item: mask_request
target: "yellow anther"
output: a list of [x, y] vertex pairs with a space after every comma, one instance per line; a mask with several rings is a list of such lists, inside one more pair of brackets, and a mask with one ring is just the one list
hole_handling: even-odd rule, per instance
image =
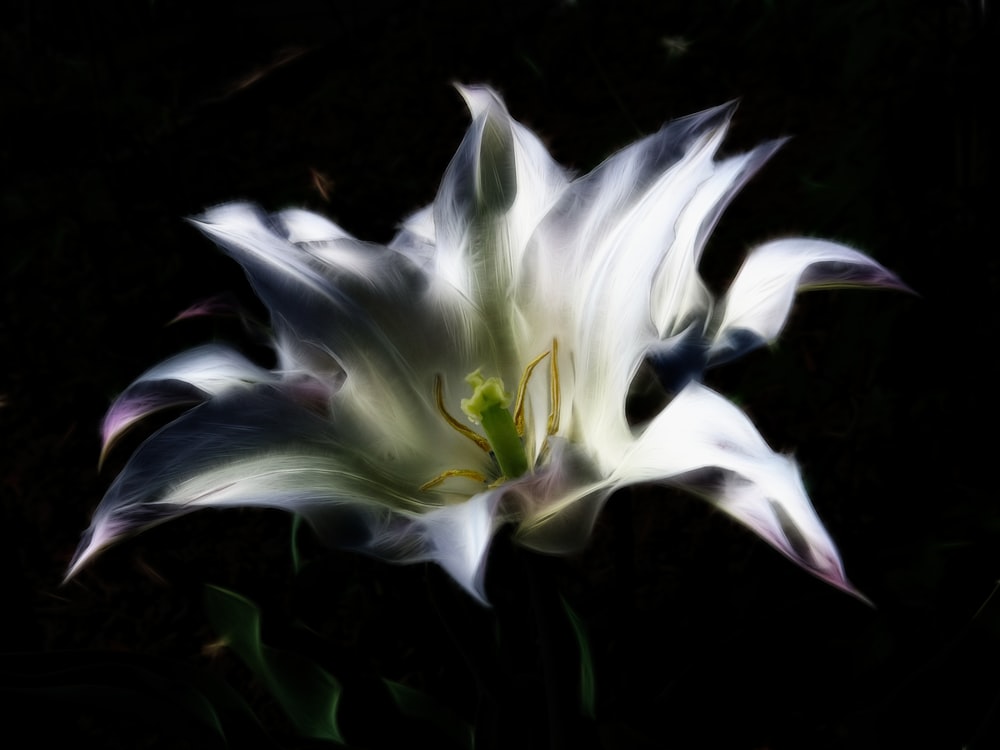
[[551, 350], [544, 352], [531, 361], [526, 367], [520, 381], [514, 407], [514, 421], [519, 435], [523, 436], [525, 427], [524, 402], [528, 383], [535, 368], [546, 356], [550, 356], [550, 411], [547, 421], [547, 435], [555, 435], [559, 429], [560, 415], [561, 393], [559, 382], [558, 355], [558, 339], [553, 339]]
[[514, 414], [514, 421], [518, 434], [523, 436], [524, 432], [524, 400], [528, 383], [531, 376], [535, 368], [550, 352], [546, 351], [539, 355], [527, 365], [521, 378], [518, 389], [515, 401]]
[[486, 453], [490, 453], [492, 449], [487, 439], [452, 417], [445, 408], [443, 400], [443, 385], [441, 375], [435, 377], [435, 396], [437, 408], [449, 426], [473, 442]]
[[559, 431], [561, 395], [559, 380], [558, 359], [558, 340], [554, 338], [552, 344], [550, 364], [550, 411], [547, 422], [547, 435], [554, 435]]
[[425, 491], [433, 488], [450, 478], [457, 477], [461, 477], [471, 479], [478, 482], [486, 483], [487, 479], [482, 473], [474, 470], [456, 469], [452, 469], [443, 472], [434, 478], [423, 484], [419, 489]]
[[[483, 407], [481, 389], [493, 380], [497, 381], [496, 386], [502, 393], [502, 385], [497, 378], [484, 379], [478, 370], [467, 379], [476, 388], [473, 398], [462, 401], [464, 410], [467, 402], [476, 408], [466, 411], [474, 416], [481, 417], [486, 431], [496, 443], [496, 447], [485, 437], [474, 431], [451, 416], [444, 405], [442, 376], [435, 377], [435, 398], [437, 409], [448, 425], [492, 456], [502, 474], [487, 486], [492, 489], [507, 481], [506, 473], [516, 478], [530, 471], [521, 441], [525, 431], [525, 401], [528, 383], [535, 369], [546, 356], [550, 356], [550, 411], [547, 418], [547, 436], [555, 435], [559, 430], [561, 401], [558, 360], [558, 341], [553, 339], [551, 349], [535, 357], [525, 368], [519, 383], [512, 414], [506, 411], [509, 396], [504, 393], [501, 401], [490, 401], [488, 409]], [[464, 478], [487, 484], [489, 479], [480, 471], [468, 469], [452, 469], [443, 472], [419, 487], [423, 491], [431, 490], [450, 478]], [[496, 396], [491, 392], [486, 396]]]

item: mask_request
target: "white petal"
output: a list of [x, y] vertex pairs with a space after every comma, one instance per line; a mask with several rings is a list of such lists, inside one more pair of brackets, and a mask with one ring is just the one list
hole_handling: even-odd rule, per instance
[[482, 86], [458, 86], [459, 91], [465, 99], [474, 120], [484, 115], [505, 121], [512, 135], [511, 149], [516, 181], [516, 194], [504, 220], [504, 233], [509, 249], [512, 273], [518, 269], [528, 241], [539, 221], [554, 204], [569, 184], [567, 171], [555, 162], [537, 136], [510, 116], [502, 100], [492, 89]]
[[670, 249], [656, 273], [652, 295], [652, 315], [660, 337], [665, 338], [676, 335], [690, 325], [692, 320], [704, 321], [710, 309], [711, 299], [697, 271], [705, 243], [725, 208], [745, 183], [773, 154], [783, 142], [775, 141], [761, 145], [750, 152], [711, 164], [711, 173], [697, 189], [683, 208], [674, 226], [675, 235]]
[[606, 501], [616, 487], [615, 483], [600, 476], [598, 470], [584, 450], [558, 437], [551, 437], [548, 442], [546, 463], [531, 475], [509, 485], [503, 504], [505, 514], [509, 519], [518, 521], [517, 539], [522, 545], [551, 554], [564, 554], [582, 549], [590, 535], [597, 516]]
[[[389, 545], [384, 535], [404, 522], [409, 528], [445, 496], [439, 492], [420, 492], [420, 485], [467, 457], [459, 451], [450, 452], [446, 441], [414, 445], [412, 454], [387, 454], [372, 442], [364, 427], [347, 419], [327, 419], [302, 406], [283, 386], [266, 386], [237, 391], [230, 390], [182, 415], [143, 443], [106, 493], [71, 565], [69, 575], [118, 538], [204, 507], [266, 506], [301, 513], [329, 544], [358, 548], [400, 559], [402, 538]], [[473, 587], [476, 577], [472, 561], [475, 554], [484, 555], [489, 540], [483, 536], [482, 506], [463, 517], [472, 525], [463, 533], [456, 526], [463, 516], [441, 513], [417, 524], [419, 544], [410, 551], [411, 557], [438, 561], [456, 575], [464, 586]], [[473, 457], [487, 464], [486, 456], [473, 447]], [[464, 446], [465, 440], [452, 432], [452, 438]]]
[[[629, 251], [640, 256], [653, 255], [655, 267], [671, 248], [671, 241], [629, 249], [609, 241], [634, 222], [647, 223], [646, 233], [672, 238], [673, 227], [688, 200], [711, 173], [711, 157], [722, 138], [733, 109], [728, 105], [671, 122], [658, 132], [615, 154], [586, 176], [573, 181], [536, 231], [522, 271], [520, 299], [536, 301], [541, 306], [549, 298], [549, 309], [570, 303], [580, 294], [572, 282], [583, 279], [590, 287], [609, 269], [615, 256], [624, 257]], [[672, 185], [681, 188], [681, 196], [671, 195], [664, 177], [671, 172], [677, 174], [680, 162], [699, 162], [698, 169], [685, 171], [686, 182]]]
[[254, 364], [232, 349], [218, 345], [206, 345], [173, 357], [148, 370], [119, 395], [107, 412], [102, 425], [102, 456], [107, 453], [113, 443], [131, 427], [150, 414], [172, 406], [197, 403], [207, 396], [235, 386], [275, 381], [276, 377], [269, 371]]
[[289, 242], [296, 243], [306, 243], [329, 242], [344, 239], [355, 239], [348, 232], [327, 218], [306, 210], [298, 209], [288, 209], [277, 214], [276, 218], [284, 227]]
[[[525, 276], [518, 295], [529, 328], [539, 337], [558, 337], [573, 352], [573, 399], [584, 406], [564, 417], [566, 425], [575, 418], [577, 433], [568, 436], [585, 442], [597, 451], [614, 453], [631, 438], [623, 409], [628, 388], [648, 347], [660, 339], [651, 314], [652, 283], [659, 267], [674, 253], [678, 222], [715, 170], [713, 157], [725, 133], [732, 107], [722, 107], [668, 124], [663, 130], [615, 155], [589, 175], [573, 183], [540, 226], [525, 257]], [[692, 258], [677, 263], [681, 288], [668, 305], [689, 304], [700, 296]], [[692, 241], [679, 251], [691, 254]]]
[[[442, 363], [457, 355], [479, 351], [470, 338], [475, 314], [460, 297], [437, 283], [403, 254], [381, 246], [344, 238], [320, 240], [325, 231], [335, 235], [336, 228], [318, 217], [307, 218], [305, 212], [289, 212], [270, 218], [249, 205], [228, 205], [210, 211], [195, 223], [244, 266], [257, 292], [271, 312], [274, 325], [289, 340], [312, 347], [319, 355], [324, 352], [351, 373], [352, 367], [376, 366], [403, 376], [424, 369], [431, 373], [440, 372]], [[314, 239], [297, 246], [286, 237], [287, 231]], [[449, 333], [453, 338], [442, 337], [442, 331]]]
[[281, 225], [250, 204], [234, 203], [219, 206], [192, 220], [193, 224], [231, 254], [252, 276], [256, 283], [268, 282], [277, 288], [270, 296], [294, 286], [308, 290], [319, 296], [328, 296], [331, 292], [328, 281], [308, 261], [308, 256], [288, 240], [287, 234]]
[[566, 186], [565, 173], [549, 156], [536, 137], [512, 119], [500, 99], [489, 88], [470, 88], [461, 89], [474, 115], [474, 121], [446, 173], [434, 203], [435, 267], [438, 274], [469, 298], [489, 323], [489, 329], [507, 369], [497, 374], [506, 380], [516, 381], [520, 374], [512, 364], [520, 354], [512, 337], [510, 300], [513, 294], [514, 277], [532, 230]]
[[163, 380], [180, 380], [190, 384], [210, 394], [218, 393], [234, 384], [267, 382], [274, 379], [273, 375], [266, 369], [256, 365], [241, 354], [227, 346], [215, 344], [211, 344], [198, 347], [170, 358], [143, 373], [135, 382]]
[[[109, 489], [95, 513], [91, 527], [73, 562], [72, 571], [115, 537], [150, 526], [205, 505], [272, 504], [278, 507], [295, 500], [295, 492], [315, 484], [316, 475], [330, 476], [338, 468], [349, 467], [348, 476], [358, 473], [356, 450], [339, 451], [337, 434], [326, 420], [288, 398], [279, 389], [259, 388], [227, 391], [180, 416], [143, 443]], [[335, 482], [325, 481], [321, 486], [335, 486]]]
[[399, 514], [387, 519], [385, 524], [371, 528], [371, 537], [365, 546], [365, 551], [383, 558], [403, 563], [426, 561], [437, 563], [471, 595], [483, 604], [487, 604], [484, 586], [487, 555], [493, 536], [499, 525], [496, 513], [499, 500], [505, 489], [498, 488], [478, 495], [463, 502], [449, 505], [420, 514]]
[[756, 343], [771, 342], [778, 336], [786, 321], [796, 292], [813, 288], [849, 286], [879, 286], [906, 289], [898, 277], [862, 253], [842, 245], [827, 241], [803, 238], [792, 238], [767, 243], [751, 252], [734, 280], [722, 305], [722, 315], [715, 334], [711, 353], [714, 358], [728, 358]]
[[[198, 225], [244, 266], [256, 290], [271, 312], [283, 369], [301, 370], [327, 383], [331, 391], [341, 388], [338, 408], [378, 433], [378, 447], [390, 452], [410, 450], [414, 443], [425, 447], [441, 439], [447, 429], [434, 403], [434, 380], [439, 374], [454, 386], [473, 368], [498, 361], [490, 337], [478, 312], [452, 288], [429, 276], [400, 252], [347, 239], [293, 245], [285, 235], [288, 214], [269, 218], [250, 206], [236, 205], [217, 208], [201, 219]], [[307, 220], [300, 214], [292, 214], [292, 229], [302, 236], [322, 236], [323, 232], [335, 232], [320, 221]]]
[[638, 482], [667, 482], [703, 490], [704, 470], [721, 470], [722, 484], [709, 493], [709, 498], [715, 505], [752, 530], [783, 554], [816, 576], [847, 592], [860, 596], [847, 580], [837, 551], [806, 495], [797, 467], [791, 459], [771, 451], [746, 416], [730, 402], [701, 385], [690, 384], [656, 417], [623, 458], [610, 477], [620, 485]]
[[428, 205], [405, 219], [396, 235], [387, 246], [410, 257], [421, 268], [427, 271], [433, 271], [436, 251], [435, 242], [434, 215], [433, 205]]

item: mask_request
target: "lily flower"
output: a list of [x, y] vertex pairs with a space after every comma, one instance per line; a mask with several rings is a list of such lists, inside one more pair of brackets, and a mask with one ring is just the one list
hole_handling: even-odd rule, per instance
[[[69, 576], [119, 538], [203, 507], [268, 506], [300, 513], [327, 542], [399, 562], [435, 561], [475, 598], [485, 602], [484, 567], [491, 540], [501, 524], [516, 524], [515, 538], [530, 548], [557, 554], [582, 547], [603, 504], [621, 486], [652, 482], [692, 488], [802, 567], [838, 588], [855, 594], [833, 543], [807, 497], [795, 461], [772, 451], [740, 409], [698, 381], [703, 368], [779, 335], [797, 289], [834, 283], [902, 287], [895, 275], [853, 248], [801, 237], [768, 243], [752, 251], [724, 299], [715, 303], [696, 271], [707, 238], [727, 202], [780, 144], [776, 141], [726, 159], [715, 159], [734, 109], [728, 104], [674, 122], [611, 157], [588, 175], [576, 179], [552, 160], [536, 136], [510, 117], [501, 99], [487, 87], [461, 88], [473, 120], [432, 204], [408, 219], [388, 246], [362, 242], [325, 218], [297, 209], [269, 215], [248, 204], [229, 204], [209, 211], [192, 222], [240, 264], [270, 313], [276, 364], [269, 370], [220, 345], [202, 346], [150, 369], [118, 397], [103, 422], [104, 451], [141, 418], [171, 405], [190, 408], [143, 442], [104, 496], [71, 564]], [[630, 425], [624, 407], [637, 369], [649, 359], [675, 387], [665, 407], [645, 424]]]

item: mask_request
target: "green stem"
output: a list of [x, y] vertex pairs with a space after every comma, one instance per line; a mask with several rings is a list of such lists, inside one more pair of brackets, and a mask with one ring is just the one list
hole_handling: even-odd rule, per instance
[[507, 479], [514, 479], [528, 472], [528, 464], [523, 445], [510, 411], [499, 404], [494, 404], [480, 413], [481, 424], [502, 472]]

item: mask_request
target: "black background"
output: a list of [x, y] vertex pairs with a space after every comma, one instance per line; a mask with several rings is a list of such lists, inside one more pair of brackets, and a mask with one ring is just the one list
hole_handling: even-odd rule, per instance
[[[436, 697], [477, 728], [476, 747], [719, 748], [986, 748], [1000, 745], [1000, 597], [1000, 505], [995, 490], [997, 236], [987, 231], [993, 174], [996, 18], [985, 2], [787, 1], [406, 3], [238, 2], [41, 2], [5, 5], [0, 29], [3, 304], [0, 380], [0, 547], [4, 588], [0, 635], [0, 732], [52, 740], [90, 739], [105, 747], [221, 747], [183, 700], [192, 685], [225, 680], [250, 704], [264, 730], [238, 711], [224, 712], [230, 745], [306, 746], [235, 656], [215, 648], [201, 597], [205, 582], [236, 590], [262, 606], [266, 643], [309, 656], [345, 683], [340, 720], [353, 747], [398, 747], [421, 736], [447, 747], [434, 731], [390, 712], [376, 678], [397, 680]], [[124, 445], [98, 473], [99, 422], [112, 397], [149, 366], [190, 346], [214, 339], [237, 342], [258, 357], [235, 322], [200, 320], [165, 325], [186, 306], [221, 292], [256, 305], [240, 270], [181, 219], [223, 201], [249, 198], [271, 210], [300, 205], [327, 213], [358, 237], [386, 242], [403, 216], [428, 202], [468, 122], [452, 81], [494, 85], [518, 119], [539, 133], [557, 160], [580, 171], [670, 119], [739, 97], [728, 153], [776, 136], [795, 136], [731, 206], [707, 249], [702, 271], [722, 291], [749, 247], [774, 237], [798, 233], [844, 241], [894, 269], [917, 293], [838, 291], [803, 295], [779, 344], [710, 374], [708, 382], [745, 408], [774, 449], [796, 453], [817, 509], [840, 547], [851, 580], [877, 605], [872, 609], [819, 583], [696, 499], [655, 488], [622, 492], [607, 505], [587, 551], [566, 560], [521, 553], [501, 534], [490, 557], [488, 611], [461, 595], [437, 569], [393, 566], [303, 543], [307, 565], [297, 576], [290, 567], [290, 517], [268, 511], [205, 511], [121, 543], [68, 585], [59, 584], [82, 529], [130, 447]], [[576, 646], [559, 595], [585, 623], [596, 676], [596, 719], [578, 714]]]

